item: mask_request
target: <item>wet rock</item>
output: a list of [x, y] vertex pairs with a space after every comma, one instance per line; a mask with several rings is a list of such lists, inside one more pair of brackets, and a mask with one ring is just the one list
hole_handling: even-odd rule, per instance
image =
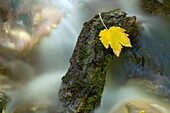
[[5, 108], [5, 106], [8, 100], [8, 96], [5, 94], [1, 92], [0, 93], [0, 113], [2, 113], [2, 112]]
[[[70, 60], [70, 68], [69, 68], [67, 73], [66, 74], [62, 79], [62, 83], [61, 88], [59, 92], [59, 96], [64, 105], [64, 109], [65, 108], [63, 112], [68, 113], [90, 113], [100, 105], [101, 99], [102, 94], [105, 83], [106, 77], [106, 72], [108, 68], [112, 62], [114, 55], [111, 49], [105, 49], [99, 39], [99, 32], [104, 29], [104, 27], [100, 19], [98, 14], [93, 17], [94, 18], [84, 24], [84, 26], [78, 38], [78, 40], [72, 56]], [[113, 11], [101, 13], [102, 18], [104, 22], [108, 28], [112, 26], [119, 26], [127, 30], [125, 31], [130, 35], [129, 38], [134, 39], [137, 33], [135, 24], [136, 18], [134, 17], [128, 17], [126, 13], [119, 10], [113, 10]]]
[[126, 105], [128, 112], [129, 113], [141, 113], [139, 112], [144, 111], [144, 113], [146, 112], [147, 113], [161, 113], [161, 112], [154, 108], [150, 106], [145, 107], [141, 106], [131, 105], [132, 104], [127, 104], [127, 107]]
[[140, 0], [141, 5], [144, 10], [145, 11], [150, 14], [154, 15], [169, 16], [170, 16], [170, 1], [168, 0]]
[[164, 103], [160, 102], [160, 100], [149, 99], [139, 98], [126, 98], [126, 99], [119, 103], [117, 103], [117, 105], [113, 107], [111, 111], [108, 113], [168, 113], [169, 109], [169, 106]]
[[[168, 30], [170, 27], [169, 28], [169, 23], [166, 21], [158, 21], [160, 22], [159, 26], [161, 26], [160, 28], [156, 28], [155, 24], [157, 21], [152, 22], [154, 23], [149, 23], [150, 27], [145, 28], [145, 30], [139, 28], [139, 34], [134, 45], [133, 44], [133, 48], [125, 52], [125, 59], [123, 60], [125, 67], [126, 72], [127, 70], [128, 75], [127, 75], [129, 80], [133, 81], [133, 80], [138, 82], [134, 83], [135, 87], [137, 85], [141, 86], [144, 90], [145, 91], [161, 97], [165, 100], [170, 102], [170, 75], [169, 77], [170, 69], [169, 71], [170, 54], [168, 53], [167, 53], [169, 46], [169, 38], [168, 38], [170, 35]], [[162, 23], [167, 22], [165, 26], [165, 24]]]
[[[146, 51], [142, 49], [144, 48], [140, 48], [139, 45], [135, 45], [137, 46], [133, 46], [133, 48], [129, 50], [125, 53], [126, 58], [124, 60], [124, 64], [126, 68], [128, 75], [128, 80], [131, 81], [135, 81], [133, 85], [137, 85], [143, 88], [145, 92], [151, 93], [155, 95], [157, 95], [165, 99], [166, 100], [170, 101], [170, 79], [169, 74], [165, 71], [167, 71], [166, 68], [169, 65], [165, 64], [160, 65], [160, 59], [157, 63], [154, 59], [153, 61], [154, 58], [150, 56], [149, 51], [147, 51], [147, 55], [144, 51]], [[158, 57], [157, 59], [159, 59], [160, 58], [157, 56], [154, 57]]]

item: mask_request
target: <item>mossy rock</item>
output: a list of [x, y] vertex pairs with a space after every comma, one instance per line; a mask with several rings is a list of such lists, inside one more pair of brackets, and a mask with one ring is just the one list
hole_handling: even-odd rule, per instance
[[5, 108], [8, 98], [9, 97], [5, 94], [1, 92], [0, 93], [0, 113], [2, 113]]
[[[104, 27], [100, 19], [98, 14], [94, 16], [94, 18], [85, 23], [83, 28], [78, 38], [78, 40], [72, 56], [70, 60], [70, 68], [69, 68], [67, 73], [66, 74], [62, 79], [62, 83], [61, 88], [59, 92], [59, 96], [64, 105], [64, 113], [89, 113], [91, 112], [99, 106], [101, 101], [103, 89], [104, 89], [106, 78], [106, 72], [115, 56], [114, 55], [112, 50], [110, 49], [105, 49], [100, 40], [99, 39], [99, 32], [104, 29]], [[136, 22], [136, 17], [128, 17], [126, 13], [119, 10], [112, 10], [114, 11], [105, 12], [101, 13], [102, 18], [107, 27], [109, 28], [112, 26], [119, 26], [125, 29], [128, 34], [130, 39], [134, 39], [137, 33], [136, 31], [135, 20]]]

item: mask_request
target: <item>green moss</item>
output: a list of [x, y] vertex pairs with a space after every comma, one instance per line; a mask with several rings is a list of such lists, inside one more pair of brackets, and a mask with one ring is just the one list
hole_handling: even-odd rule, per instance
[[4, 112], [7, 101], [8, 98], [4, 93], [0, 92], [0, 113], [6, 113]]
[[95, 40], [91, 40], [93, 41], [90, 41], [87, 43], [91, 45], [95, 44]]

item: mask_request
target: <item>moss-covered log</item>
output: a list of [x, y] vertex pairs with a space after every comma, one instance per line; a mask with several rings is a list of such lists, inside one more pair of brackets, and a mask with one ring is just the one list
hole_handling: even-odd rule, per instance
[[[98, 35], [100, 31], [104, 29], [104, 27], [100, 19], [98, 13], [94, 18], [84, 24], [84, 26], [78, 38], [78, 40], [72, 56], [70, 60], [71, 65], [66, 74], [62, 79], [62, 84], [59, 93], [60, 100], [64, 103], [64, 111], [62, 112], [69, 113], [89, 113], [91, 112], [100, 105], [103, 89], [105, 84], [106, 76], [106, 72], [108, 68], [112, 62], [114, 55], [111, 49], [106, 50], [100, 41]], [[125, 29], [128, 34], [129, 34], [131, 39], [135, 37], [136, 33], [136, 29], [135, 25], [136, 17], [127, 17], [126, 13], [119, 10], [113, 10], [113, 11], [101, 13], [102, 18], [104, 22], [108, 28], [112, 26], [119, 26]]]

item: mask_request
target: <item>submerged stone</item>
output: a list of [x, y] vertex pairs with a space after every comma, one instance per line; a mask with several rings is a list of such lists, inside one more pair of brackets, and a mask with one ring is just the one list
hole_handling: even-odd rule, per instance
[[157, 100], [157, 101], [151, 99], [147, 99], [146, 101], [146, 99], [138, 98], [134, 98], [132, 99], [126, 99], [121, 103], [117, 103], [117, 106], [113, 106], [115, 107], [108, 113], [168, 113], [169, 107], [164, 105], [166, 104], [164, 103], [162, 103]]
[[[125, 68], [124, 68], [128, 81], [136, 81], [133, 85], [142, 87], [144, 91], [151, 93], [158, 96], [162, 98], [166, 101], [170, 102], [170, 77], [169, 72], [170, 74], [169, 65], [170, 60], [169, 47], [169, 40], [170, 34], [169, 32], [170, 26], [168, 17], [161, 17], [158, 13], [153, 15], [158, 15], [160, 16], [147, 16], [150, 18], [145, 18], [143, 23], [138, 25], [139, 34], [136, 38], [135, 43], [132, 48], [123, 53], [125, 58], [122, 61]], [[166, 7], [170, 6], [170, 1], [168, 0], [162, 0], [162, 4], [160, 1], [156, 0], [141, 0], [146, 8], [149, 8], [156, 7], [156, 5], [161, 5], [161, 7]], [[167, 14], [163, 16], [168, 16], [170, 13], [165, 13]], [[166, 11], [170, 10], [168, 7]], [[156, 10], [156, 8], [153, 9]]]

